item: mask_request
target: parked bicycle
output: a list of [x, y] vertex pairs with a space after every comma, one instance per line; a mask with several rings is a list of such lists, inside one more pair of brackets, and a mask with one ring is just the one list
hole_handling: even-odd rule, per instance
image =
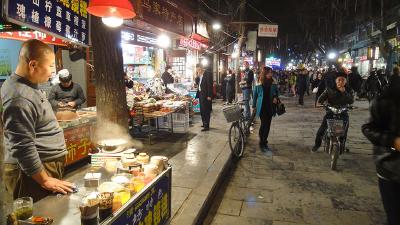
[[323, 138], [324, 142], [324, 151], [331, 156], [331, 169], [336, 171], [337, 161], [339, 156], [345, 152], [346, 147], [346, 139], [347, 139], [346, 135], [349, 125], [349, 123], [344, 120], [343, 116], [344, 114], [354, 108], [352, 106], [348, 106], [339, 108], [336, 108], [332, 106], [324, 105], [323, 107], [333, 115], [333, 117], [327, 120], [327, 128]]
[[251, 127], [254, 121], [255, 115], [253, 112], [250, 119], [247, 121], [244, 115], [244, 110], [240, 106], [241, 103], [236, 103], [236, 104], [229, 106], [223, 108], [222, 110], [225, 117], [228, 123], [232, 123], [230, 127], [228, 137], [229, 141], [229, 145], [233, 155], [238, 158], [240, 158], [243, 156], [245, 145], [245, 143], [250, 132]]

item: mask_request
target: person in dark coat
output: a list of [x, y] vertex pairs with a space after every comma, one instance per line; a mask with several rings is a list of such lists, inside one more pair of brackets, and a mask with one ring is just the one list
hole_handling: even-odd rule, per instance
[[229, 69], [225, 78], [226, 88], [226, 92], [227, 96], [228, 104], [231, 104], [232, 103], [235, 96], [235, 74], [233, 74], [231, 69]]
[[226, 78], [227, 74], [223, 73], [225, 74], [222, 74], [221, 90], [221, 95], [223, 99], [223, 102], [226, 102], [227, 100], [226, 85]]
[[87, 101], [82, 88], [79, 84], [72, 81], [72, 76], [67, 69], [63, 69], [58, 72], [59, 76], [60, 84], [53, 86], [49, 94], [49, 101], [55, 111], [65, 109], [76, 109], [78, 108]]
[[196, 98], [199, 98], [200, 104], [200, 111], [202, 119], [203, 124], [203, 128], [202, 131], [208, 131], [210, 127], [210, 121], [212, 106], [213, 85], [211, 80], [212, 74], [204, 69], [200, 64], [196, 64], [196, 75], [197, 73], [196, 83], [198, 87], [198, 89]]
[[370, 121], [362, 126], [362, 133], [371, 141], [374, 146], [373, 151], [373, 156], [375, 164], [379, 183], [379, 187], [382, 200], [387, 217], [387, 225], [400, 225], [400, 138], [400, 81], [400, 76], [391, 77], [391, 81], [387, 89], [382, 94], [373, 99], [370, 110], [371, 116]]
[[[333, 89], [327, 88], [321, 95], [318, 100], [318, 104], [323, 104], [326, 100], [328, 103], [328, 105], [339, 108], [348, 105], [353, 104], [354, 100], [351, 90], [346, 89], [346, 75], [342, 72], [338, 72], [336, 80], [336, 87]], [[315, 144], [312, 149], [312, 152], [316, 152], [322, 144], [322, 139], [325, 132], [327, 128], [327, 119], [332, 119], [334, 114], [327, 112], [322, 121], [321, 125], [316, 134]], [[348, 113], [346, 112], [341, 115], [344, 121], [348, 124], [349, 118]], [[347, 135], [347, 131], [345, 131], [345, 136]]]
[[322, 74], [320, 73], [318, 73], [316, 78], [313, 80], [312, 85], [313, 90], [315, 89], [313, 88], [318, 88], [318, 90], [315, 97], [315, 107], [317, 107], [317, 103], [318, 99], [323, 92], [324, 92], [326, 88], [325, 83], [323, 80]]
[[377, 96], [381, 94], [387, 86], [388, 85], [388, 81], [383, 73], [383, 71], [379, 70], [381, 71], [372, 71], [366, 82], [365, 86], [365, 90], [367, 94], [367, 97], [370, 103], [376, 96]]
[[276, 115], [276, 111], [274, 105], [278, 100], [279, 94], [277, 82], [272, 78], [272, 68], [268, 67], [263, 67], [258, 77], [258, 83], [254, 90], [253, 95], [253, 102], [252, 106], [256, 116], [260, 117], [261, 122], [259, 132], [259, 146], [261, 151], [265, 152], [271, 150], [268, 146], [268, 139], [272, 117]]
[[131, 89], [133, 88], [134, 84], [134, 82], [130, 79], [129, 78], [126, 72], [124, 72], [124, 81], [126, 88]]
[[336, 77], [336, 72], [330, 68], [325, 74], [324, 76], [323, 76], [326, 88], [333, 89], [335, 89], [336, 85], [335, 81]]
[[172, 70], [171, 66], [167, 65], [169, 66], [166, 66], [165, 71], [162, 75], [161, 80], [162, 78], [163, 82], [167, 88], [168, 83], [169, 84], [174, 83], [174, 79], [172, 75]]
[[360, 74], [358, 72], [358, 68], [353, 66], [351, 69], [351, 73], [348, 76], [349, 85], [355, 93], [359, 93], [361, 89], [362, 82], [362, 78]]
[[296, 80], [297, 92], [299, 96], [298, 103], [298, 104], [302, 106], [304, 105], [304, 95], [306, 91], [307, 87], [307, 72], [304, 68], [300, 70], [297, 75], [297, 82]]

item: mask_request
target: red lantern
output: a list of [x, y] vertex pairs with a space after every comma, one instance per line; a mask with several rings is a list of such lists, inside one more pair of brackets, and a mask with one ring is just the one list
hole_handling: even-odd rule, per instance
[[132, 18], [136, 16], [136, 14], [132, 5], [129, 0], [90, 0], [89, 5], [86, 10], [91, 14], [95, 16], [102, 17], [115, 17], [119, 18], [126, 19]]

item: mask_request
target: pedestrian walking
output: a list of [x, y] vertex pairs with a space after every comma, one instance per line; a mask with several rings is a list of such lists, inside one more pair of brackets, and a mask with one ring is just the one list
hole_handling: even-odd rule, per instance
[[396, 76], [392, 78], [388, 88], [380, 95], [375, 98], [372, 102], [370, 110], [371, 117], [369, 122], [363, 125], [362, 128], [363, 134], [371, 141], [374, 146], [373, 151], [373, 156], [377, 172], [381, 197], [387, 217], [387, 225], [400, 225], [400, 138], [400, 77]]
[[240, 86], [242, 90], [243, 95], [244, 107], [245, 105], [244, 112], [245, 118], [248, 119], [250, 118], [250, 102], [252, 91], [252, 87], [254, 79], [254, 74], [252, 70], [250, 69], [249, 64], [247, 61], [244, 64], [245, 68], [244, 73], [244, 75], [241, 82], [240, 81]]
[[67, 153], [63, 130], [58, 123], [50, 103], [37, 85], [48, 81], [55, 67], [55, 56], [52, 48], [38, 40], [32, 39], [23, 43], [19, 53], [19, 59], [15, 73], [10, 76], [3, 84], [1, 90], [1, 96], [3, 107], [2, 118], [4, 122], [5, 155], [4, 164], [4, 183], [7, 191], [15, 198], [31, 196], [35, 202], [43, 198], [52, 193], [59, 193], [66, 194], [72, 192], [72, 184], [62, 180], [65, 163], [65, 156]]
[[360, 93], [362, 82], [362, 78], [360, 74], [358, 72], [358, 68], [354, 66], [351, 68], [351, 72], [348, 76], [348, 80], [350, 88], [356, 93]]
[[199, 98], [200, 104], [200, 111], [203, 125], [201, 126], [203, 127], [202, 131], [208, 131], [210, 127], [210, 120], [212, 108], [212, 104], [213, 86], [211, 78], [209, 77], [213, 76], [207, 71], [199, 64], [197, 64], [196, 67], [196, 75], [197, 73], [196, 83], [198, 87], [196, 98]]
[[315, 107], [317, 107], [317, 103], [318, 99], [323, 92], [324, 92], [326, 88], [325, 86], [325, 82], [323, 82], [323, 78], [321, 73], [318, 73], [316, 79], [314, 79], [312, 85], [313, 91], [313, 93], [315, 89], [316, 90], [315, 95]]
[[309, 90], [310, 90], [311, 83], [310, 76], [309, 72], [306, 70], [305, 70], [306, 86], [306, 92], [308, 97], [310, 94]]
[[272, 117], [276, 115], [274, 104], [276, 104], [279, 96], [277, 83], [272, 77], [272, 68], [268, 67], [263, 67], [258, 77], [259, 78], [253, 94], [253, 110], [260, 119], [261, 121], [259, 132], [259, 146], [262, 151], [270, 151], [268, 144], [268, 139], [272, 118]]
[[233, 100], [235, 96], [235, 74], [233, 74], [231, 69], [229, 69], [225, 78], [226, 87], [227, 101], [228, 104], [232, 104]]
[[306, 68], [302, 68], [298, 71], [297, 78], [297, 82], [296, 82], [298, 97], [298, 103], [301, 107], [302, 106], [304, 105], [304, 96], [306, 92], [307, 86], [307, 80], [306, 75], [307, 77], [307, 71], [304, 69]]
[[290, 73], [289, 82], [289, 90], [292, 94], [294, 98], [295, 97], [297, 96], [296, 91], [296, 87], [297, 77], [295, 73], [293, 72]]
[[380, 71], [372, 71], [365, 84], [365, 91], [367, 95], [367, 97], [370, 103], [375, 97], [376, 97], [380, 95], [388, 85], [388, 81], [385, 76], [382, 70], [378, 70]]
[[227, 100], [227, 96], [226, 89], [227, 91], [226, 84], [226, 79], [227, 73], [225, 74], [226, 73], [222, 74], [221, 90], [221, 94], [223, 99], [224, 104]]

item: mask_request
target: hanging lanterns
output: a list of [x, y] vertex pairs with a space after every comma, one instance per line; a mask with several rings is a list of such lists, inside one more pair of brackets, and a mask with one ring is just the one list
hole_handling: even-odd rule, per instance
[[89, 5], [86, 10], [91, 14], [95, 16], [101, 17], [104, 24], [111, 27], [117, 27], [123, 24], [123, 19], [128, 19], [132, 18], [136, 16], [133, 6], [129, 0], [90, 0]]

